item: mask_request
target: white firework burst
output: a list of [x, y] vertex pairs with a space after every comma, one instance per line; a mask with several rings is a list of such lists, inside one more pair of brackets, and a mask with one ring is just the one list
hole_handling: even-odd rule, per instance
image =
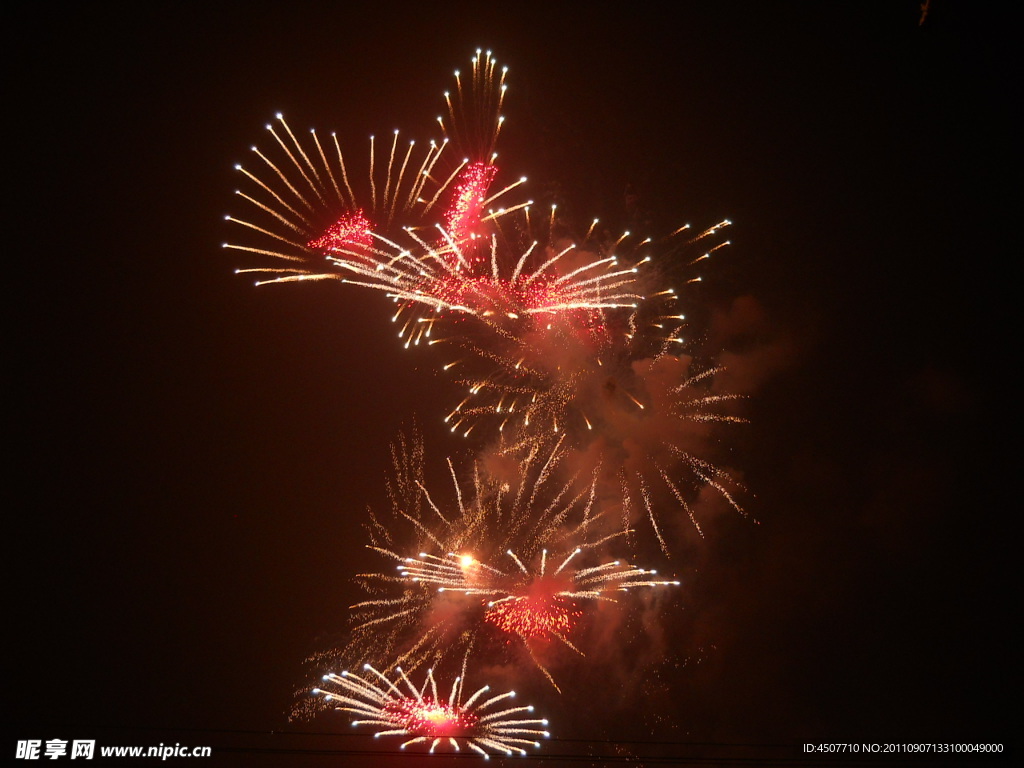
[[429, 753], [441, 746], [460, 752], [464, 745], [488, 759], [488, 750], [507, 755], [525, 755], [528, 747], [541, 747], [537, 737], [548, 738], [548, 720], [521, 716], [534, 712], [533, 705], [499, 708], [500, 704], [516, 697], [515, 690], [490, 696], [490, 686], [484, 685], [463, 701], [465, 668], [462, 675], [455, 678], [448, 697], [441, 696], [432, 670], [428, 670], [421, 686], [417, 688], [401, 668], [396, 669], [397, 678], [393, 680], [369, 665], [364, 665], [365, 677], [347, 671], [325, 675], [322, 680], [336, 687], [326, 690], [318, 687], [312, 692], [337, 705], [335, 709], [355, 715], [352, 726], [367, 725], [380, 728], [373, 736], [410, 736], [400, 747], [429, 743]]

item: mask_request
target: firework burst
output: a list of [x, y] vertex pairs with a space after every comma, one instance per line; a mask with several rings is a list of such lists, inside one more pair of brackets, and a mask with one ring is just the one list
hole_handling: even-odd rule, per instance
[[[245, 230], [241, 241], [225, 243], [224, 248], [271, 260], [271, 265], [235, 270], [258, 276], [257, 285], [308, 280], [341, 280], [345, 276], [334, 270], [345, 265], [353, 269], [382, 267], [376, 237], [385, 237], [408, 225], [445, 224], [447, 235], [462, 243], [476, 234], [482, 208], [522, 182], [517, 182], [493, 196], [486, 194], [497, 172], [493, 150], [503, 119], [498, 113], [506, 90], [504, 69], [498, 74], [491, 55], [474, 57], [471, 87], [464, 89], [456, 71], [457, 95], [444, 94], [451, 118], [447, 126], [439, 117], [442, 129], [453, 131], [455, 142], [448, 138], [418, 146], [415, 141], [403, 142], [397, 129], [388, 142], [370, 137], [367, 179], [350, 172], [354, 167], [351, 157], [346, 157], [334, 132], [325, 140], [313, 129], [305, 142], [299, 139], [281, 113], [266, 128], [273, 140], [268, 151], [253, 146], [254, 164], [234, 166], [244, 178], [243, 187], [235, 191], [247, 206], [245, 215], [224, 217]], [[460, 161], [451, 156], [460, 150], [468, 153]], [[457, 149], [446, 151], [453, 142]]]
[[[362, 664], [364, 673], [327, 674], [314, 693], [355, 717], [353, 725], [377, 726], [376, 736], [404, 736], [406, 746], [524, 755], [547, 721], [520, 717], [533, 707], [503, 708], [515, 692], [490, 696], [487, 685], [464, 698], [463, 683], [471, 651], [500, 662], [530, 660], [557, 690], [551, 662], [591, 648], [606, 603], [623, 602], [625, 592], [680, 584], [608, 556], [614, 544], [636, 543], [634, 525], [644, 518], [667, 556], [666, 507], [701, 533], [699, 506], [710, 492], [741, 513], [742, 485], [713, 451], [717, 425], [744, 421], [731, 394], [717, 387], [721, 367], [690, 355], [677, 287], [701, 279], [669, 280], [729, 243], [720, 241], [695, 259], [682, 258], [693, 243], [716, 240], [728, 219], [691, 237], [688, 224], [658, 241], [624, 232], [614, 240], [593, 223], [583, 236], [571, 237], [555, 206], [541, 215], [524, 195], [526, 178], [501, 182], [495, 149], [502, 126], [507, 71], [479, 49], [467, 77], [455, 71], [455, 89], [444, 94], [448, 117], [437, 117], [445, 138], [425, 145], [402, 141], [398, 131], [382, 143], [371, 137], [365, 180], [333, 135], [300, 140], [281, 115], [268, 127], [270, 149], [254, 149], [254, 165], [240, 166], [245, 215], [226, 217], [243, 236], [224, 247], [270, 264], [237, 271], [258, 275], [258, 284], [328, 279], [371, 290], [391, 300], [404, 346], [439, 344], [437, 355], [465, 397], [444, 418], [453, 433], [482, 439], [488, 447], [462, 471], [449, 459], [450, 486], [439, 493], [428, 490], [422, 441], [416, 436], [395, 443], [389, 512], [371, 515], [369, 548], [389, 562], [383, 571], [355, 575], [367, 598], [350, 606], [352, 629], [345, 646], [313, 657], [320, 671]], [[460, 655], [463, 667], [446, 697], [440, 696], [433, 669], [454, 668]], [[418, 688], [405, 671], [430, 667]]]
[[[505, 435], [513, 443], [569, 433], [576, 443], [587, 442], [610, 405], [627, 412], [644, 411], [647, 397], [633, 367], [640, 361], [678, 356], [685, 345], [685, 317], [678, 308], [679, 296], [675, 288], [657, 286], [662, 279], [655, 274], [679, 245], [676, 241], [689, 227], [681, 227], [661, 242], [635, 238], [628, 231], [609, 246], [590, 241], [593, 225], [580, 246], [571, 242], [545, 246], [549, 257], [532, 271], [523, 269], [524, 258], [517, 263], [507, 284], [516, 289], [516, 279], [525, 283], [526, 291], [492, 289], [499, 282], [497, 265], [485, 292], [470, 284], [461, 292], [478, 291], [472, 313], [480, 322], [448, 324], [451, 334], [430, 341], [444, 344], [454, 359], [444, 367], [469, 394], [445, 417], [452, 431], [467, 436], [478, 425]], [[729, 223], [725, 221], [688, 240], [687, 245], [711, 235]], [[420, 318], [427, 327], [427, 336], [444, 318]], [[690, 267], [706, 258], [723, 243], [690, 262]]]
[[555, 482], [553, 478], [565, 456], [560, 447], [528, 455], [512, 481], [496, 478], [481, 461], [474, 464], [471, 477], [460, 480], [450, 462], [452, 503], [439, 503], [424, 483], [422, 442], [414, 439], [398, 441], [395, 452], [396, 471], [390, 485], [393, 509], [388, 519], [374, 515], [370, 548], [394, 563], [394, 570], [359, 574], [356, 579], [372, 596], [350, 607], [354, 624], [349, 645], [334, 654], [331, 663], [371, 663], [379, 667], [403, 666], [412, 669], [471, 651], [480, 644], [497, 643], [522, 649], [547, 679], [558, 688], [541, 654], [550, 655], [542, 641], [554, 638], [581, 654], [571, 636], [575, 621], [596, 601], [616, 602], [634, 587], [656, 587], [679, 583], [655, 578], [657, 573], [613, 560], [579, 565], [591, 553], [626, 534], [616, 529], [616, 515], [595, 512], [596, 475]]
[[[594, 461], [619, 468], [614, 478], [603, 472], [599, 485], [603, 494], [613, 487], [621, 496], [625, 530], [645, 518], [666, 555], [670, 549], [655, 507], [675, 507], [685, 513], [699, 534], [703, 535], [693, 502], [705, 488], [744, 515], [740, 500], [745, 488], [735, 475], [713, 458], [718, 425], [746, 422], [736, 409], [741, 396], [720, 390], [717, 377], [723, 368], [698, 364], [684, 351], [689, 345], [678, 291], [666, 287], [663, 265], [690, 246], [713, 236], [729, 224], [728, 219], [687, 239], [685, 226], [662, 241], [632, 242], [628, 233], [612, 244], [624, 255], [607, 257], [618, 265], [610, 275], [630, 282], [603, 294], [604, 305], [560, 305], [556, 311], [532, 314], [518, 306], [514, 312], [486, 312], [475, 325], [459, 322], [449, 336], [436, 340], [456, 358], [444, 367], [466, 394], [444, 418], [452, 432], [465, 436], [498, 436], [502, 452], [515, 457], [562, 442], [568, 447], [598, 456]], [[691, 269], [705, 262], [726, 240], [686, 262]], [[582, 269], [592, 269], [600, 260], [591, 259]], [[575, 278], [577, 268], [568, 267], [565, 276]], [[624, 295], [614, 294], [615, 289], [630, 291]], [[699, 282], [698, 275], [682, 282]], [[628, 279], [617, 276], [632, 271]]]
[[617, 601], [610, 593], [637, 587], [678, 586], [680, 582], [653, 579], [658, 571], [641, 569], [617, 560], [590, 567], [576, 568], [569, 565], [584, 549], [579, 546], [562, 559], [550, 558], [553, 567], [549, 567], [549, 554], [547, 548], [540, 551], [538, 568], [530, 569], [515, 552], [507, 549], [506, 554], [516, 567], [503, 570], [478, 560], [469, 554], [448, 553], [443, 557], [422, 553], [416, 558], [408, 558], [397, 568], [404, 577], [444, 592], [455, 592], [482, 598], [486, 608], [482, 619], [502, 631], [519, 636], [525, 643], [538, 638], [555, 637], [579, 653], [579, 649], [565, 636], [573, 627], [573, 620], [581, 615], [580, 604], [590, 600]]
[[[638, 265], [622, 265], [616, 257], [596, 254], [572, 243], [508, 241], [500, 230], [460, 241], [447, 230], [437, 226], [438, 241], [432, 243], [411, 227], [404, 230], [411, 243], [405, 248], [393, 240], [373, 235], [382, 246], [372, 248], [373, 262], [365, 260], [366, 249], [344, 249], [329, 256], [347, 283], [382, 291], [399, 305], [393, 320], [402, 324], [398, 335], [408, 346], [438, 340], [435, 329], [443, 326], [457, 343], [483, 350], [489, 341], [499, 341], [497, 356], [502, 356], [501, 348], [513, 345], [557, 319], [568, 318], [576, 326], [591, 328], [600, 326], [604, 311], [625, 308], [635, 309], [642, 296], [636, 289]], [[490, 212], [480, 220], [483, 226], [493, 221], [499, 212]], [[522, 217], [528, 216], [529, 205], [523, 205]], [[500, 215], [514, 213], [509, 209], [502, 209]], [[483, 336], [483, 343], [472, 339]]]
[[[552, 482], [552, 472], [563, 458], [559, 451], [528, 456], [510, 480], [496, 478], [480, 461], [473, 464], [471, 476], [460, 480], [449, 460], [452, 502], [436, 499], [425, 483], [423, 442], [416, 436], [396, 442], [393, 455], [395, 470], [388, 487], [392, 507], [389, 515], [371, 514], [370, 548], [403, 568], [411, 553], [473, 552], [484, 561], [511, 547], [538, 547], [532, 542], [546, 542], [572, 535], [586, 537], [599, 517], [593, 513], [593, 488], [575, 478], [557, 485]], [[347, 664], [367, 661], [379, 667], [403, 666], [412, 669], [471, 649], [482, 626], [484, 607], [482, 599], [457, 591], [438, 591], [438, 587], [410, 579], [402, 570], [358, 574], [356, 580], [373, 596], [350, 607], [354, 624], [350, 643], [337, 657]]]
[[[245, 228], [243, 242], [224, 243], [224, 248], [274, 260], [275, 266], [236, 269], [239, 274], [255, 274], [260, 278], [256, 285], [307, 280], [339, 279], [324, 257], [341, 251], [366, 254], [374, 243], [369, 233], [375, 226], [389, 232], [396, 220], [406, 222], [427, 216], [450, 180], [437, 182], [432, 175], [448, 144], [431, 141], [424, 152], [413, 140], [405, 147], [399, 147], [399, 131], [394, 132], [389, 150], [381, 150], [374, 136], [370, 138], [369, 163], [369, 192], [356, 193], [351, 181], [346, 159], [334, 133], [326, 143], [314, 129], [304, 146], [279, 112], [276, 123], [265, 126], [275, 141], [270, 152], [251, 147], [256, 158], [252, 170], [241, 163], [235, 166], [246, 182], [236, 193], [248, 206], [244, 217], [226, 216], [226, 220]], [[384, 170], [377, 169], [385, 154]]]
[[411, 736], [400, 747], [430, 744], [429, 752], [433, 753], [439, 746], [459, 752], [463, 745], [488, 758], [488, 750], [507, 755], [525, 755], [528, 747], [540, 748], [538, 737], [548, 738], [547, 720], [521, 717], [533, 712], [533, 706], [506, 707], [507, 701], [516, 697], [514, 691], [489, 696], [490, 687], [485, 685], [463, 701], [464, 663], [462, 676], [455, 678], [448, 697], [441, 697], [432, 670], [428, 670], [422, 685], [417, 688], [402, 669], [396, 670], [398, 677], [393, 681], [370, 665], [364, 665], [365, 677], [347, 671], [325, 675], [322, 680], [331, 688], [314, 688], [313, 693], [324, 697], [326, 701], [337, 704], [336, 709], [356, 716], [352, 726], [368, 725], [380, 728], [373, 736]]

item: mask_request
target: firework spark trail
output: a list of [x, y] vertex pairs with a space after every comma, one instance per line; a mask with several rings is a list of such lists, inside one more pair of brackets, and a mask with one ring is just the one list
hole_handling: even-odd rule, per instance
[[626, 591], [631, 587], [677, 585], [679, 581], [660, 581], [647, 578], [657, 572], [622, 563], [618, 560], [587, 568], [567, 570], [560, 580], [556, 579], [573, 559], [584, 550], [579, 546], [566, 556], [559, 567], [550, 573], [546, 572], [547, 549], [541, 549], [541, 566], [532, 573], [511, 549], [505, 553], [513, 559], [527, 580], [523, 581], [517, 573], [503, 571], [468, 554], [447, 553], [442, 557], [422, 552], [418, 558], [408, 557], [397, 568], [403, 577], [422, 584], [435, 587], [442, 592], [447, 591], [493, 598], [487, 605], [494, 605], [517, 597], [504, 582], [512, 580], [516, 583], [513, 589], [525, 591], [531, 583], [550, 578], [553, 583], [552, 596], [573, 599], [613, 599], [604, 594], [611, 589]]
[[[605, 399], [601, 419], [595, 419], [595, 439], [585, 444], [592, 448], [595, 460], [615, 469], [615, 474], [602, 475], [599, 486], [602, 493], [615, 494], [621, 499], [624, 528], [632, 528], [645, 519], [661, 550], [670, 556], [673, 526], [666, 528], [672, 508], [684, 512], [698, 535], [704, 537], [697, 506], [707, 490], [744, 517], [750, 517], [739, 499], [747, 490], [737, 475], [716, 459], [719, 426], [747, 423], [747, 419], [733, 411], [746, 396], [715, 393], [715, 376], [725, 370], [716, 366], [691, 375], [692, 358], [668, 355], [632, 363], [628, 370], [636, 379], [620, 381], [621, 386], [635, 386], [644, 407], [612, 409], [613, 400]], [[510, 450], [521, 450], [520, 445], [512, 443]]]
[[441, 697], [432, 670], [428, 670], [422, 685], [418, 689], [401, 668], [397, 669], [397, 678], [393, 681], [370, 665], [364, 665], [365, 677], [347, 671], [324, 675], [323, 681], [334, 686], [328, 690], [313, 688], [313, 695], [321, 695], [329, 702], [338, 702], [336, 709], [356, 716], [352, 726], [368, 725], [380, 728], [373, 736], [411, 736], [399, 748], [430, 742], [429, 753], [442, 745], [458, 752], [463, 744], [486, 758], [489, 750], [507, 755], [525, 755], [528, 747], [540, 748], [537, 737], [550, 737], [547, 720], [521, 716], [534, 712], [533, 705], [500, 708], [502, 702], [516, 697], [515, 691], [489, 696], [490, 687], [485, 685], [464, 700], [465, 661], [462, 675], [455, 678], [448, 698]]
[[436, 120], [446, 135], [475, 162], [488, 163], [493, 162], [496, 143], [504, 121], [501, 110], [507, 90], [506, 79], [508, 67], [497, 68], [497, 62], [491, 52], [477, 49], [471, 61], [472, 67], [469, 86], [464, 88], [460, 69], [455, 71], [456, 90], [454, 94], [448, 91], [444, 93], [448, 114], [448, 121], [439, 115]]

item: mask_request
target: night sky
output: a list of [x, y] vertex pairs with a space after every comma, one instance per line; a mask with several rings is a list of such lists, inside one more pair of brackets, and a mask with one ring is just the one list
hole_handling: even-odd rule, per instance
[[730, 241], [691, 298], [705, 341], [742, 362], [751, 423], [731, 433], [751, 516], [720, 515], [668, 565], [685, 583], [658, 623], [663, 658], [624, 680], [616, 653], [635, 653], [636, 636], [576, 672], [564, 696], [527, 686], [559, 737], [531, 757], [595, 755], [594, 766], [638, 755], [721, 764], [728, 758], [840, 766], [842, 759], [802, 758], [800, 744], [825, 741], [1014, 743], [1010, 714], [1019, 649], [1016, 550], [1017, 369], [1008, 264], [1022, 253], [1011, 206], [1011, 103], [1019, 98], [1019, 64], [1010, 64], [1009, 17], [995, 4], [934, 1], [922, 26], [918, 3], [687, 3], [670, 15], [639, 2], [609, 10], [528, 3], [439, 7], [339, 3], [83, 4], [70, 12], [24, 4], [5, 23], [9, 246], [15, 280], [8, 293], [6, 543], [14, 610], [8, 625], [7, 746], [22, 738], [95, 738], [99, 744], [212, 744], [215, 756], [202, 765], [391, 765], [348, 753], [380, 746], [352, 735], [344, 715], [289, 723], [307, 656], [344, 636], [353, 574], [376, 566], [363, 547], [367, 506], [383, 508], [391, 441], [419, 422], [433, 462], [473, 450], [438, 424], [456, 397], [427, 350], [401, 350], [382, 298], [336, 284], [254, 288], [222, 243], [233, 236], [223, 214], [238, 211], [235, 170], [278, 110], [298, 129], [334, 130], [359, 153], [370, 133], [431, 137], [451, 75], [481, 45], [510, 67], [501, 156], [510, 178], [526, 172], [540, 194], [555, 194], [581, 219], [620, 216], [627, 183], [663, 230], [731, 219]]

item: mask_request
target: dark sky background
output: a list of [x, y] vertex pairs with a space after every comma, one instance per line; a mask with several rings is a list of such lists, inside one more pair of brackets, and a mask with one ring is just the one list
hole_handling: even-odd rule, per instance
[[362, 550], [365, 507], [382, 505], [390, 442], [418, 417], [435, 460], [464, 449], [434, 425], [453, 398], [427, 352], [403, 352], [378, 298], [331, 285], [254, 289], [224, 249], [239, 163], [278, 109], [298, 128], [338, 129], [360, 151], [370, 132], [429, 135], [452, 71], [483, 45], [511, 68], [502, 151], [509, 171], [561, 190], [572, 211], [615, 217], [629, 182], [664, 227], [732, 220], [731, 242], [693, 299], [725, 341], [759, 351], [755, 393], [737, 443], [757, 525], [735, 514], [714, 520], [707, 539], [671, 565], [686, 583], [661, 625], [666, 659], [624, 686], [608, 668], [582, 669], [563, 698], [536, 690], [558, 738], [537, 754], [665, 755], [721, 762], [732, 756], [800, 762], [799, 744], [823, 741], [1013, 742], [1010, 715], [1019, 652], [1017, 571], [1009, 568], [1020, 502], [1011, 492], [1019, 450], [1009, 265], [1021, 255], [1020, 238], [1011, 238], [1010, 166], [1019, 155], [1009, 117], [1020, 68], [1010, 63], [1009, 20], [998, 4], [935, 2], [922, 27], [917, 3], [686, 3], [670, 14], [643, 2], [607, 9], [508, 3], [428, 7], [343, 3], [89, 4], [8, 11], [5, 29], [9, 246], [7, 424], [6, 544], [10, 563], [6, 700], [11, 739], [96, 738], [100, 744], [210, 743], [218, 754], [203, 765], [386, 765], [344, 753], [374, 746], [356, 737], [268, 735], [270, 731], [348, 732], [343, 716], [288, 724], [293, 692], [303, 681], [302, 659], [344, 631], [351, 574], [371, 563]]

